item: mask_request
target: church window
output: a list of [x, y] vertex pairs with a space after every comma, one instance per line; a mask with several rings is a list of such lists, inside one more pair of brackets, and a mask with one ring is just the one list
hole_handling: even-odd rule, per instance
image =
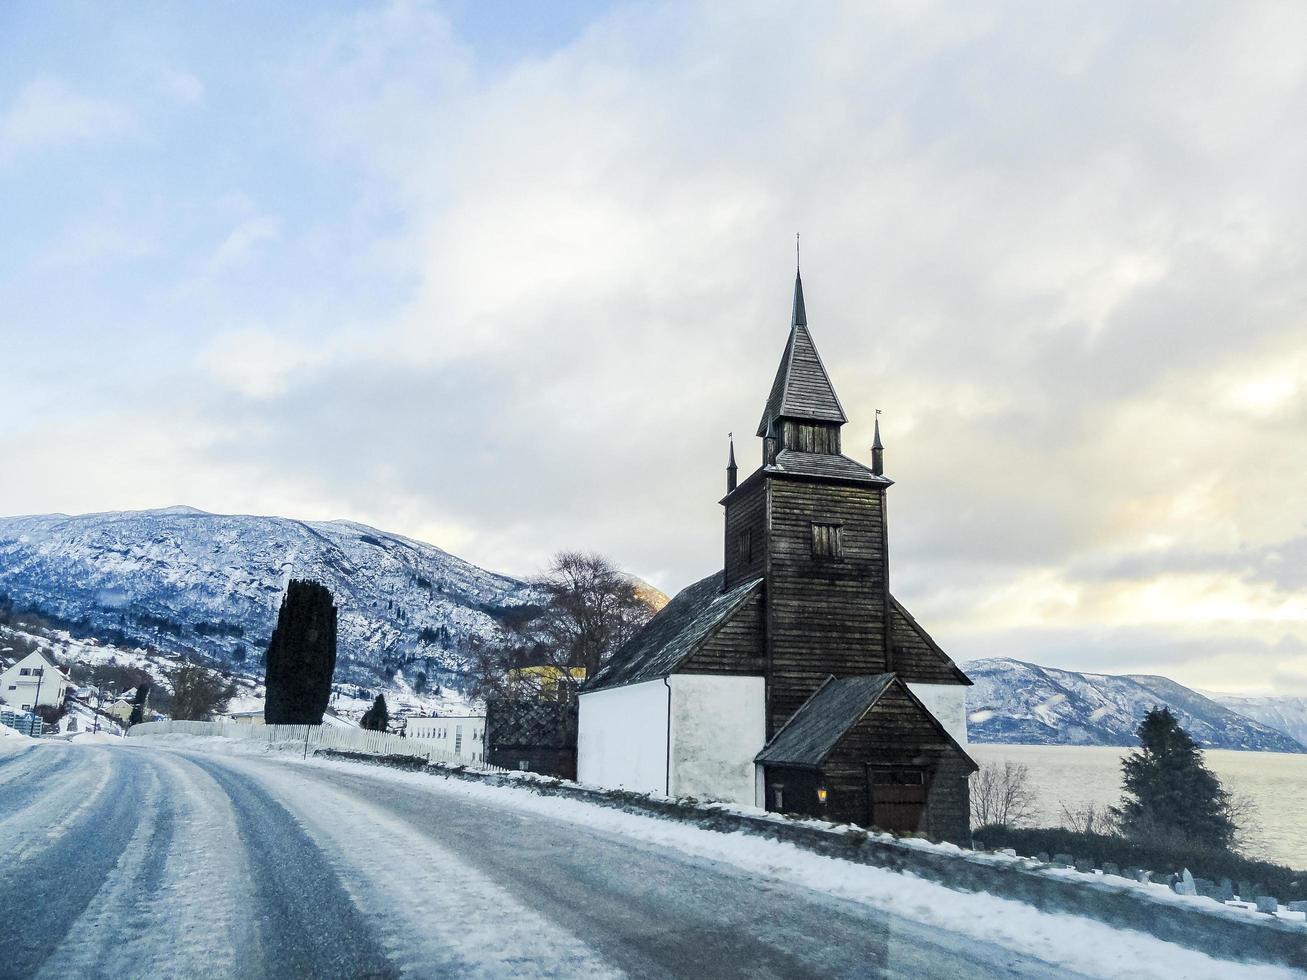
[[819, 558], [838, 558], [842, 556], [842, 524], [812, 523], [812, 548], [813, 556]]
[[739, 560], [746, 563], [752, 561], [752, 547], [751, 530], [747, 529], [739, 533], [737, 541], [737, 553]]

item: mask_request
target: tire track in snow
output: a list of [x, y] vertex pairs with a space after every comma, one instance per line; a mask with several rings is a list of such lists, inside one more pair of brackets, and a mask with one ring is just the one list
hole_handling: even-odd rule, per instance
[[398, 973], [322, 853], [288, 812], [255, 782], [207, 759], [186, 756], [191, 763], [206, 772], [233, 802], [240, 841], [247, 854], [254, 889], [248, 907], [255, 911], [255, 939], [249, 952], [259, 954], [263, 962], [242, 962], [242, 976], [390, 978]]
[[[63, 941], [42, 966], [36, 977], [52, 979], [82, 975], [119, 977], [137, 975], [144, 965], [131, 950], [149, 934], [150, 923], [142, 914], [142, 905], [158, 876], [172, 843], [176, 814], [161, 790], [161, 780], [157, 771], [148, 766], [143, 770], [145, 789], [134, 802], [141, 819], [117, 862], [83, 912], [69, 928]], [[139, 766], [139, 760], [127, 759], [127, 766]]]
[[41, 783], [32, 781], [31, 777], [39, 773], [42, 778], [47, 778], [57, 772], [69, 768], [73, 760], [73, 753], [69, 751], [69, 747], [61, 745], [58, 749], [52, 746], [40, 749], [31, 749], [19, 755], [7, 757], [0, 761], [0, 794], [20, 794], [25, 790], [33, 795], [41, 791]]
[[287, 804], [336, 865], [341, 878], [359, 906], [372, 918], [396, 961], [407, 974], [416, 976], [455, 975], [462, 977], [620, 977], [622, 972], [570, 931], [526, 905], [456, 855], [376, 803], [283, 766], [249, 765], [227, 760], [223, 762], [258, 779]]
[[135, 802], [143, 783], [140, 771], [113, 759], [105, 760], [106, 753], [87, 749], [85, 759], [77, 759], [74, 774], [104, 766], [104, 778], [97, 791], [66, 815], [55, 831], [41, 835], [41, 825], [29, 819], [28, 824], [10, 829], [35, 841], [37, 845], [19, 850], [19, 860], [0, 862], [0, 909], [6, 910], [5, 931], [11, 938], [0, 961], [0, 978], [31, 978], [62, 941], [72, 925], [81, 916], [128, 845], [141, 818]]
[[27, 738], [10, 740], [10, 739], [0, 735], [0, 777], [4, 776], [8, 767], [21, 759], [28, 758], [38, 743]]
[[53, 766], [55, 762], [72, 762], [67, 772], [62, 772], [63, 765], [55, 767], [51, 776], [39, 769], [29, 774], [30, 785], [38, 789], [34, 795], [22, 790], [27, 796], [26, 802], [0, 818], [0, 868], [11, 869], [56, 844], [75, 824], [98, 806], [117, 767], [110, 752], [100, 749], [70, 749], [57, 756], [45, 756]]
[[95, 976], [115, 977], [162, 976], [221, 978], [248, 976], [251, 972], [243, 961], [255, 947], [250, 870], [245, 860], [229, 798], [205, 772], [171, 755], [127, 748], [121, 755], [148, 773], [150, 788], [138, 804], [145, 817], [120, 860], [84, 914], [69, 931], [59, 949], [46, 963], [40, 977]]
[[[384, 793], [387, 810], [423, 836], [435, 836], [474, 867], [554, 923], [590, 938], [591, 945], [634, 976], [782, 977], [967, 977], [1043, 978], [1054, 974], [1071, 980], [1078, 973], [977, 940], [965, 940], [959, 948], [954, 937], [890, 913], [698, 855], [532, 808], [542, 800], [519, 790], [492, 790], [492, 796], [479, 795], [475, 785], [364, 767], [292, 763], [314, 779], [370, 800]], [[625, 814], [621, 817], [669, 828], [676, 825]]]

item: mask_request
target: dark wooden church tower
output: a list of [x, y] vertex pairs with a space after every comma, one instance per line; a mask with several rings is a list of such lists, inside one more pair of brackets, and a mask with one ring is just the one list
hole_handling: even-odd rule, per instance
[[[801, 278], [796, 276], [791, 329], [757, 432], [763, 439], [763, 465], [725, 496], [725, 589], [760, 575], [766, 579], [765, 623], [769, 738], [831, 676], [912, 673], [910, 663], [896, 663], [888, 582], [886, 492], [893, 481], [841, 454], [841, 429], [847, 418], [809, 332]], [[952, 678], [921, 676], [908, 680], [948, 680]]]

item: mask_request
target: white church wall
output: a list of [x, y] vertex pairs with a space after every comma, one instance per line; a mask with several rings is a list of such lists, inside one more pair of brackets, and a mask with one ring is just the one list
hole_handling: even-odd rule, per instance
[[582, 694], [579, 703], [578, 726], [578, 778], [580, 782], [611, 788], [622, 788], [638, 792], [665, 793], [667, 788], [667, 751], [668, 689], [661, 679]]
[[959, 744], [965, 747], [968, 743], [966, 723], [966, 698], [967, 686], [958, 684], [934, 684], [908, 683], [908, 688], [924, 705]]
[[755, 768], [753, 759], [765, 744], [765, 680], [761, 677], [678, 674], [672, 676], [672, 795], [720, 800], [750, 805], [755, 804]]

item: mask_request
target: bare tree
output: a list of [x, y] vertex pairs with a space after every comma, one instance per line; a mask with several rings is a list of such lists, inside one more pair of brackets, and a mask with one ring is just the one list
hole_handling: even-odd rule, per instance
[[1232, 792], [1229, 802], [1229, 812], [1236, 825], [1234, 848], [1237, 852], [1250, 856], [1266, 852], [1267, 846], [1264, 826], [1255, 800], [1246, 794]]
[[235, 692], [235, 684], [214, 671], [193, 663], [185, 663], [171, 672], [170, 677], [173, 688], [171, 710], [171, 718], [178, 720], [206, 720], [223, 711]]
[[971, 777], [970, 797], [973, 826], [1015, 826], [1031, 819], [1035, 812], [1035, 794], [1031, 785], [1029, 768], [1006, 759], [1003, 763], [992, 762], [984, 765]]
[[547, 693], [555, 697], [569, 698], [584, 679], [593, 676], [620, 646], [645, 625], [656, 610], [647, 591], [638, 582], [600, 554], [564, 551], [555, 555], [546, 571], [532, 582], [542, 599], [537, 613], [514, 628], [505, 646], [474, 649], [469, 666], [471, 693], [478, 697], [508, 696], [529, 697]]
[[1091, 803], [1074, 809], [1064, 802], [1060, 802], [1061, 827], [1078, 833], [1103, 836], [1113, 836], [1120, 833], [1120, 821], [1113, 807]]

